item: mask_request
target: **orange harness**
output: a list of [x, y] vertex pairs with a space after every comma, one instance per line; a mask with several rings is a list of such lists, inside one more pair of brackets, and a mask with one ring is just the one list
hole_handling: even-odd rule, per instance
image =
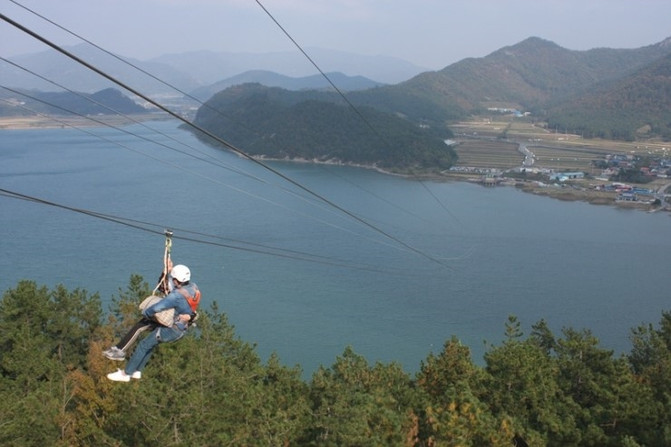
[[198, 288], [194, 284], [195, 292], [194, 296], [191, 296], [188, 291], [184, 288], [180, 287], [176, 289], [179, 293], [183, 295], [193, 312], [196, 312], [198, 306], [201, 298], [201, 294]]

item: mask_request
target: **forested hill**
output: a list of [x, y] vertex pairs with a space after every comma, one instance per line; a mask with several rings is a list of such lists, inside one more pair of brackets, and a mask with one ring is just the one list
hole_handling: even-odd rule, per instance
[[582, 96], [549, 109], [548, 124], [551, 128], [557, 128], [588, 137], [631, 140], [650, 135], [660, 136], [666, 140], [671, 140], [671, 67], [671, 53], [626, 78], [601, 84]]
[[264, 363], [252, 344], [242, 341], [216, 304], [201, 310], [197, 326], [177, 343], [165, 343], [154, 353], [140, 379], [127, 383], [110, 382], [104, 375], [123, 365], [104, 358], [102, 352], [137, 322], [137, 306], [152, 290], [138, 275], [132, 275], [128, 287], [113, 299], [109, 314], [104, 315], [99, 295], [80, 289], [69, 291], [62, 284], [52, 289], [24, 280], [2, 294], [0, 305], [0, 445], [13, 446], [391, 446], [423, 447], [432, 446], [642, 446], [659, 447], [671, 445], [671, 313], [663, 313], [658, 326], [646, 323], [631, 331], [632, 351], [619, 357], [602, 347], [590, 331], [567, 328], [555, 335], [543, 319], [532, 326], [529, 334], [522, 333], [521, 322], [512, 316], [503, 324], [506, 338], [500, 345], [487, 344], [483, 367], [474, 363], [468, 347], [452, 336], [436, 353], [429, 353], [414, 375], [404, 371], [398, 363], [370, 362], [349, 346], [330, 366], [324, 365], [312, 374], [310, 382], [302, 381], [300, 367], [287, 368], [275, 354]]
[[195, 123], [251, 155], [282, 159], [303, 159], [321, 162], [340, 162], [379, 167], [383, 169], [406, 172], [431, 169], [440, 170], [449, 168], [455, 159], [455, 152], [443, 141], [452, 135], [444, 126], [440, 129], [422, 126], [397, 116], [364, 106], [353, 108], [344, 102], [337, 94], [330, 92], [306, 91], [295, 92], [253, 84], [244, 84], [221, 91], [198, 110]]
[[[445, 130], [451, 123], [481, 113], [489, 113], [488, 108], [512, 108], [531, 113], [532, 119], [549, 122], [551, 127], [589, 136], [623, 139], [638, 137], [671, 136], [668, 102], [669, 58], [671, 54], [671, 39], [652, 45], [635, 49], [598, 48], [586, 51], [569, 50], [543, 39], [532, 37], [512, 46], [505, 47], [482, 58], [465, 59], [435, 72], [426, 72], [399, 84], [348, 92], [347, 97], [374, 126], [373, 133], [366, 122], [348, 109], [338, 94], [322, 92], [281, 92], [256, 86], [232, 88], [218, 94], [198, 114], [197, 122], [256, 155], [354, 162], [406, 169], [413, 167], [443, 169], [451, 163], [454, 156], [436, 141], [450, 137]], [[234, 120], [224, 119], [210, 109], [219, 108]]]
[[423, 73], [405, 82], [392, 86], [351, 93], [350, 98], [360, 104], [365, 104], [394, 113], [402, 113], [410, 119], [437, 122], [462, 119], [471, 114], [485, 111], [490, 107], [510, 107], [532, 112], [535, 116], [543, 118], [547, 108], [577, 97], [591, 90], [597, 84], [617, 80], [622, 80], [671, 53], [671, 43], [669, 39], [660, 43], [636, 49], [619, 49], [599, 48], [586, 51], [576, 51], [563, 48], [550, 41], [532, 37], [512, 46], [504, 47], [482, 58], [468, 58], [446, 67], [439, 71]]

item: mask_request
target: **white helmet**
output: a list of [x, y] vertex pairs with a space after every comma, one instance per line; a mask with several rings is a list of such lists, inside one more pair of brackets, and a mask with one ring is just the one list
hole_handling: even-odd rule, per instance
[[189, 269], [187, 266], [179, 264], [180, 265], [175, 265], [172, 269], [170, 273], [171, 277], [177, 280], [181, 283], [189, 282], [191, 274]]

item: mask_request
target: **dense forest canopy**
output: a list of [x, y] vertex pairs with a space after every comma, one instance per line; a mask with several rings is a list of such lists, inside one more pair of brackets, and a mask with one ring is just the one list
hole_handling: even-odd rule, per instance
[[641, 137], [658, 136], [666, 140], [671, 140], [671, 111], [668, 106], [671, 102], [671, 55], [667, 55], [649, 66], [624, 79], [602, 85], [590, 93], [552, 108], [548, 112], [548, 125], [553, 128], [557, 128], [589, 138], [615, 139], [632, 141]]
[[136, 321], [138, 304], [151, 290], [141, 277], [132, 275], [127, 288], [114, 297], [108, 314], [103, 311], [99, 296], [80, 289], [68, 290], [61, 286], [50, 289], [25, 279], [3, 294], [0, 305], [0, 444], [13, 446], [30, 445], [76, 446], [103, 445], [234, 445], [257, 446], [309, 445], [318, 446], [508, 446], [512, 445], [643, 446], [668, 446], [671, 436], [671, 313], [663, 312], [658, 326], [643, 325], [631, 331], [632, 351], [620, 357], [602, 348], [588, 329], [565, 328], [559, 337], [551, 332], [544, 320], [533, 325], [531, 333], [523, 335], [520, 323], [513, 315], [504, 323], [505, 339], [499, 346], [489, 346], [482, 367], [472, 361], [469, 349], [454, 336], [447, 340], [440, 352], [429, 353], [414, 376], [396, 364], [371, 363], [348, 346], [331, 366], [321, 366], [306, 383], [299, 368], [286, 368], [275, 355], [263, 363], [251, 345], [236, 337], [234, 328], [215, 304], [203, 311], [197, 325], [181, 342], [162, 345], [138, 382], [118, 383], [107, 380], [104, 375], [119, 365], [102, 357], [101, 351]]
[[259, 155], [279, 159], [303, 159], [324, 162], [337, 162], [358, 164], [408, 172], [415, 168], [441, 170], [449, 168], [456, 158], [455, 151], [443, 141], [452, 134], [445, 128], [438, 130], [428, 126], [420, 126], [405, 119], [364, 106], [354, 108], [332, 93], [324, 92], [290, 92], [282, 89], [264, 87], [258, 84], [244, 84], [217, 94], [199, 109], [195, 120], [196, 124], [251, 155]]
[[[366, 95], [368, 103], [383, 110], [405, 113], [409, 119], [416, 121], [422, 119], [449, 123], [487, 112], [489, 107], [515, 108], [530, 113], [534, 120], [548, 121], [551, 127], [592, 137], [620, 139], [659, 137], [668, 138], [669, 108], [661, 105], [668, 104], [671, 46], [668, 39], [657, 44], [635, 49], [619, 49], [599, 48], [586, 51], [569, 50], [543, 39], [531, 37], [515, 45], [502, 48], [482, 58], [468, 58], [435, 72], [426, 72], [397, 85], [355, 93], [355, 98]], [[401, 102], [381, 98], [383, 96], [413, 98]], [[645, 126], [647, 132], [640, 134], [639, 129]]]
[[364, 164], [407, 173], [415, 170], [440, 172], [455, 163], [456, 154], [441, 142], [451, 137], [450, 124], [485, 113], [492, 107], [502, 107], [530, 114], [530, 119], [548, 123], [548, 129], [578, 134], [584, 137], [629, 140], [640, 138], [671, 138], [671, 113], [666, 106], [669, 102], [671, 46], [664, 42], [637, 49], [595, 49], [587, 51], [572, 51], [540, 38], [529, 38], [515, 45], [503, 48], [485, 57], [465, 59], [436, 72], [426, 72], [399, 84], [348, 92], [345, 98], [333, 91], [290, 91], [253, 84], [241, 84], [221, 91], [199, 108], [195, 123], [252, 155], [291, 159]]

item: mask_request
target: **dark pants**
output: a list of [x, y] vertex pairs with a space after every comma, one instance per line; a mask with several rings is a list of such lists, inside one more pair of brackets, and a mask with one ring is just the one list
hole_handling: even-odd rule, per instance
[[152, 330], [159, 326], [159, 324], [151, 320], [144, 318], [138, 321], [124, 337], [120, 341], [116, 346], [118, 348], [125, 352], [129, 349], [132, 344], [136, 342], [138, 338], [141, 333], [148, 330]]

